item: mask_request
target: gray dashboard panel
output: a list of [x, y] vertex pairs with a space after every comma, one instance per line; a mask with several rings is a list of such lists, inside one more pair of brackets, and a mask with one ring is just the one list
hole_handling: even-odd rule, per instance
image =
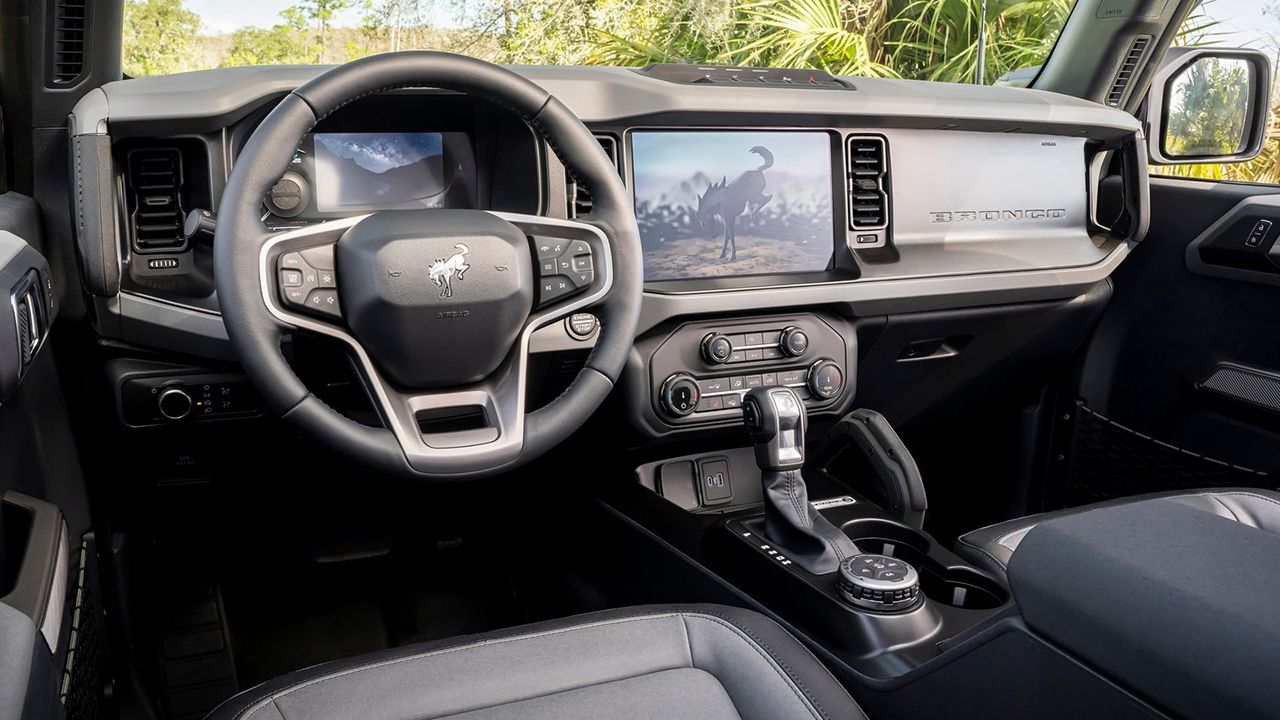
[[[650, 125], [659, 116], [664, 124], [819, 126], [883, 134], [890, 142], [894, 236], [901, 258], [891, 263], [862, 262], [860, 279], [828, 283], [687, 294], [646, 294], [641, 331], [673, 316], [826, 304], [858, 315], [915, 311], [1073, 297], [1104, 280], [1129, 252], [1131, 242], [1097, 242], [1088, 235], [1089, 185], [1085, 152], [1085, 139], [1112, 142], [1138, 136], [1140, 123], [1127, 113], [1078, 99], [1034, 90], [849, 77], [856, 90], [787, 89], [774, 87], [678, 85], [621, 68], [520, 66], [512, 69], [549, 89], [589, 124]], [[73, 111], [72, 128], [77, 134], [108, 132], [114, 137], [215, 132], [260, 111], [269, 102], [323, 71], [322, 67], [278, 66], [215, 70], [111, 83], [86, 97]], [[218, 315], [123, 293], [100, 303], [99, 327], [106, 334], [133, 342], [223, 357], [232, 354]], [[933, 211], [1063, 210], [1061, 216], [973, 223], [933, 223]], [[563, 328], [548, 328], [538, 347], [564, 347]]]

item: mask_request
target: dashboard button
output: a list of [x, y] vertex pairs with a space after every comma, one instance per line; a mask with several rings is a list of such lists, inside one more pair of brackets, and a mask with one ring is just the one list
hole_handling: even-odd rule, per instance
[[761, 348], [745, 349], [745, 360], [748, 362], [763, 361], [763, 352]]
[[304, 265], [302, 255], [298, 252], [289, 252], [281, 256], [280, 261], [280, 266], [284, 268], [300, 268]]
[[778, 378], [776, 373], [763, 373], [762, 375], [763, 387], [774, 387], [778, 385]]
[[730, 389], [735, 391], [744, 389], [745, 385], [743, 377], [738, 376], [730, 378]]
[[725, 409], [740, 408], [742, 399], [740, 395], [736, 394], [731, 394], [723, 396], [723, 405]]
[[590, 246], [587, 242], [580, 240], [574, 240], [569, 243], [568, 248], [568, 255], [575, 257], [585, 255], [591, 255], [592, 251]]
[[807, 371], [803, 369], [780, 372], [778, 377], [780, 385], [790, 386], [804, 383], [806, 381]]
[[745, 355], [743, 351], [735, 351], [730, 355], [729, 362], [732, 363], [738, 363], [745, 362]]
[[555, 238], [535, 237], [534, 239], [537, 250], [539, 260], [556, 259], [565, 251], [565, 241]]
[[761, 333], [745, 333], [743, 336], [743, 344], [746, 346], [757, 346], [763, 344], [763, 338]]
[[764, 360], [772, 360], [781, 359], [785, 357], [784, 353], [777, 347], [766, 347], [762, 349]]
[[723, 398], [718, 396], [716, 397], [704, 397], [697, 403], [696, 411], [701, 412], [714, 411], [723, 409]]
[[286, 304], [291, 305], [300, 306], [304, 305], [308, 292], [299, 286], [294, 288], [284, 288], [284, 295]]
[[721, 393], [729, 390], [729, 385], [728, 378], [719, 378], [715, 379], [698, 381], [698, 385], [701, 392], [705, 394], [710, 393]]
[[318, 285], [322, 288], [336, 288], [336, 275], [333, 270], [317, 270]]
[[591, 270], [584, 272], [574, 272], [567, 275], [572, 282], [576, 289], [588, 288], [594, 279], [594, 274]]
[[554, 276], [557, 272], [557, 260], [554, 258], [540, 260], [540, 274], [543, 276]]
[[749, 389], [754, 388], [762, 387], [763, 381], [761, 375], [749, 375], [744, 377], [745, 388]]
[[576, 272], [588, 272], [593, 271], [593, 258], [589, 255], [584, 255], [582, 256], [577, 256], [572, 259], [572, 269]]
[[303, 275], [302, 271], [293, 269], [281, 269], [280, 274], [281, 284], [287, 288], [301, 287], [303, 284]]

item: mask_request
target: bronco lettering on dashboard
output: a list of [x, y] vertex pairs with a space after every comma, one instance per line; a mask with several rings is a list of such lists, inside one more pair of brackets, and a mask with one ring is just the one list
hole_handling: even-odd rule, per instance
[[929, 213], [932, 223], [975, 222], [996, 222], [1053, 219], [1058, 219], [1066, 216], [1066, 210], [1061, 208], [1043, 209], [965, 211], [934, 211]]

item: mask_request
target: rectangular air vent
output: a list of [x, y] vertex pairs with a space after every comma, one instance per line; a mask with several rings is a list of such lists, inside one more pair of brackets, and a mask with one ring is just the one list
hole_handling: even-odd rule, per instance
[[50, 72], [50, 78], [54, 86], [70, 85], [79, 81], [85, 74], [87, 7], [88, 0], [56, 0], [53, 6], [53, 14], [50, 45], [52, 53]]
[[[583, 188], [579, 187], [576, 182], [570, 181], [568, 188], [569, 201], [568, 214], [571, 219], [588, 214], [592, 208], [592, 199], [589, 193]], [[610, 135], [596, 135], [596, 138], [617, 170], [620, 166], [619, 162], [617, 141]]]
[[1125, 92], [1133, 78], [1145, 53], [1151, 40], [1151, 36], [1140, 36], [1135, 38], [1126, 56], [1106, 97], [1106, 104], [1113, 107], [1119, 107], [1124, 98]]
[[127, 156], [127, 178], [130, 204], [132, 237], [134, 250], [140, 252], [172, 252], [184, 249], [186, 242], [183, 232], [184, 212], [182, 206], [183, 165], [181, 152], [172, 146], [131, 150]]
[[889, 201], [887, 180], [888, 170], [886, 141], [880, 136], [850, 136], [847, 140], [849, 211], [850, 228], [856, 230], [873, 230], [884, 229], [888, 224]]

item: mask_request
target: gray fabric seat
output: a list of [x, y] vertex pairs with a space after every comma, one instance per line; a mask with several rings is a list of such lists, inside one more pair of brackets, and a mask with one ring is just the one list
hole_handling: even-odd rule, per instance
[[587, 615], [497, 632], [408, 647], [314, 667], [278, 678], [228, 700], [208, 717], [212, 720], [333, 720], [359, 717], [363, 720], [496, 720], [503, 717], [530, 720], [624, 719], [709, 720], [861, 719], [865, 717], [844, 689], [807, 649], [778, 625], [757, 613], [715, 605], [642, 607]]
[[1172, 498], [1183, 504], [1255, 527], [1280, 533], [1280, 492], [1245, 488], [1171, 492], [1141, 495], [1018, 518], [977, 529], [963, 535], [957, 540], [956, 552], [979, 567], [986, 569], [1007, 585], [1006, 573], [1009, 562], [1020, 543], [1032, 529], [1045, 520], [1077, 514], [1104, 507], [1110, 507], [1162, 497]]

